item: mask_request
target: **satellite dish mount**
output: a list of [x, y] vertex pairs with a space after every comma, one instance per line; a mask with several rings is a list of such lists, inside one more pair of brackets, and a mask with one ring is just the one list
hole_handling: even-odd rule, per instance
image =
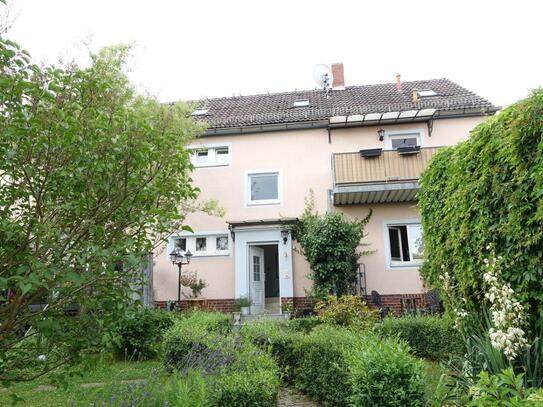
[[333, 82], [333, 77], [331, 71], [329, 67], [323, 64], [317, 64], [313, 69], [313, 77], [316, 83], [325, 91], [327, 96], [328, 96], [329, 91]]

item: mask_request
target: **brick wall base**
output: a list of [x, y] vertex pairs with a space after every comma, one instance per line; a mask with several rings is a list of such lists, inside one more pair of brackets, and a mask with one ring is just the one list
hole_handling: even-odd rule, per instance
[[[192, 309], [199, 309], [207, 311], [216, 311], [226, 313], [234, 312], [235, 299], [205, 299], [189, 300], [185, 299], [180, 301], [180, 307], [181, 311], [186, 311]], [[392, 309], [398, 316], [404, 312], [402, 305], [402, 299], [407, 297], [413, 300], [417, 308], [422, 308], [427, 306], [427, 299], [424, 293], [416, 294], [386, 294], [380, 296], [384, 308]], [[294, 309], [295, 314], [302, 315], [312, 312], [315, 304], [315, 299], [308, 297], [282, 297], [280, 302], [284, 305], [291, 305]], [[167, 310], [168, 306], [175, 305], [178, 301], [155, 301], [155, 307]], [[377, 305], [372, 302], [371, 296], [365, 296], [365, 302], [374, 309]]]

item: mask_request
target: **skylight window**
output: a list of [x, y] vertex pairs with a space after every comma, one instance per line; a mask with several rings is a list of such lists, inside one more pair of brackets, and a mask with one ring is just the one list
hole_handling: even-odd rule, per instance
[[297, 99], [299, 100], [295, 100], [293, 104], [293, 107], [309, 107], [309, 100], [307, 99]]
[[197, 110], [193, 111], [192, 116], [199, 116], [207, 114], [208, 110], [209, 109], [202, 108], [204, 109], [195, 109]]
[[420, 90], [418, 91], [418, 95], [423, 98], [426, 97], [437, 96], [437, 93], [434, 91], [430, 89], [426, 90]]

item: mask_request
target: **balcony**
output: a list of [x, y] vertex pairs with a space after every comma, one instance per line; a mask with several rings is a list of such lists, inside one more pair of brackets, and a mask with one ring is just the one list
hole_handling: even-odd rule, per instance
[[416, 194], [419, 188], [418, 180], [421, 174], [428, 164], [433, 155], [438, 151], [439, 147], [419, 148], [421, 149], [400, 152], [396, 150], [364, 150], [357, 152], [332, 154], [332, 166], [334, 181], [332, 194], [334, 205], [364, 204], [394, 202], [407, 202], [416, 200]]

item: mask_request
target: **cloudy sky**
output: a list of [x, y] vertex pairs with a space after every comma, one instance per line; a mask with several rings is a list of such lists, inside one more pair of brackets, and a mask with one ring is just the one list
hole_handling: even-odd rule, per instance
[[398, 71], [407, 80], [447, 77], [500, 105], [504, 106], [527, 95], [530, 89], [543, 85], [543, 33], [542, 28], [543, 0], [492, 1], [479, 0], [429, 1], [410, 0], [335, 1], [171, 1], [107, 0], [12, 0], [15, 19], [8, 36], [30, 51], [37, 62], [54, 63], [61, 57], [85, 62], [86, 43], [93, 49], [119, 43], [134, 43], [131, 77], [136, 85], [166, 101], [315, 88], [311, 71], [315, 64], [345, 63], [345, 79], [347, 85], [393, 82]]

